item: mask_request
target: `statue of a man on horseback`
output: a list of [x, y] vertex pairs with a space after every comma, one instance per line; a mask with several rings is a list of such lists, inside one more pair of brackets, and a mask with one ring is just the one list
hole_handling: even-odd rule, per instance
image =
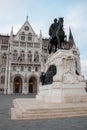
[[60, 50], [62, 47], [62, 43], [64, 42], [65, 34], [64, 30], [63, 29], [63, 19], [61, 16], [61, 19], [60, 17], [58, 21], [55, 17], [54, 21], [53, 25], [52, 23], [49, 29], [49, 35], [50, 35], [48, 48], [49, 52], [49, 53], [57, 51], [58, 47]]

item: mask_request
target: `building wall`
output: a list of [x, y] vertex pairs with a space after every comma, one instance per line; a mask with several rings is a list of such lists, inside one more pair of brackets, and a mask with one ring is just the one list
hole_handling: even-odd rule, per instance
[[3, 93], [4, 91], [5, 82], [6, 68], [7, 57], [8, 49], [8, 42], [9, 36], [7, 35], [0, 35], [0, 93]]
[[[43, 48], [44, 46], [44, 44], [47, 39], [45, 40], [42, 39], [42, 37], [41, 33], [39, 37], [36, 35], [28, 21], [26, 20], [25, 22], [16, 35], [13, 35], [13, 30], [12, 28], [10, 36], [5, 36], [2, 35], [0, 36], [1, 38], [2, 39], [4, 37], [4, 42], [7, 37], [8, 37], [8, 41], [7, 43], [8, 47], [6, 49], [2, 49], [1, 47], [2, 45], [2, 40], [1, 41], [0, 46], [1, 50], [0, 61], [1, 66], [0, 67], [0, 72], [1, 70], [0, 77], [0, 87], [1, 93], [7, 94], [20, 93], [26, 94], [31, 93], [35, 93], [38, 91], [38, 87], [40, 82], [39, 78], [41, 73], [45, 67], [44, 66], [45, 61], [46, 63], [47, 56]], [[2, 60], [3, 59], [2, 57], [5, 52], [6, 56], [5, 62], [3, 65]], [[1, 81], [1, 76], [4, 76], [5, 78], [2, 84]], [[5, 46], [5, 44], [3, 44], [3, 46]]]

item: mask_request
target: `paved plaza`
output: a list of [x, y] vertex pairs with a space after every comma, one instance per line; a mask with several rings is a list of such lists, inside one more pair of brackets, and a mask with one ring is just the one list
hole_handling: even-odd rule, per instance
[[36, 96], [34, 95], [21, 95], [15, 94], [17, 95], [0, 95], [0, 130], [87, 130], [87, 117], [79, 117], [67, 118], [55, 119], [33, 120], [29, 120], [17, 121], [11, 120], [11, 115], [10, 111], [13, 106], [13, 99], [18, 98], [31, 98]]

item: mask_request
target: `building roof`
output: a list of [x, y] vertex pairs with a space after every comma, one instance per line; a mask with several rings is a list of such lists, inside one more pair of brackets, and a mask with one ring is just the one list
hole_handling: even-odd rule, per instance
[[7, 35], [0, 35], [0, 44], [8, 44], [9, 38], [11, 36]]
[[42, 38], [43, 44], [43, 46], [46, 47], [48, 46], [49, 39], [47, 38], [43, 39]]

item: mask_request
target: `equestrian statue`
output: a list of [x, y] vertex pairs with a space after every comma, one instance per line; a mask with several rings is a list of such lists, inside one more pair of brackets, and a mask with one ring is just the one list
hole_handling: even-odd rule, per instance
[[62, 44], [66, 43], [66, 39], [65, 41], [66, 36], [63, 28], [63, 24], [64, 20], [63, 17], [60, 17], [58, 21], [55, 17], [54, 21], [53, 25], [52, 23], [49, 29], [49, 35], [50, 35], [48, 47], [49, 54], [52, 52], [56, 52], [58, 48], [59, 49], [63, 49]]

